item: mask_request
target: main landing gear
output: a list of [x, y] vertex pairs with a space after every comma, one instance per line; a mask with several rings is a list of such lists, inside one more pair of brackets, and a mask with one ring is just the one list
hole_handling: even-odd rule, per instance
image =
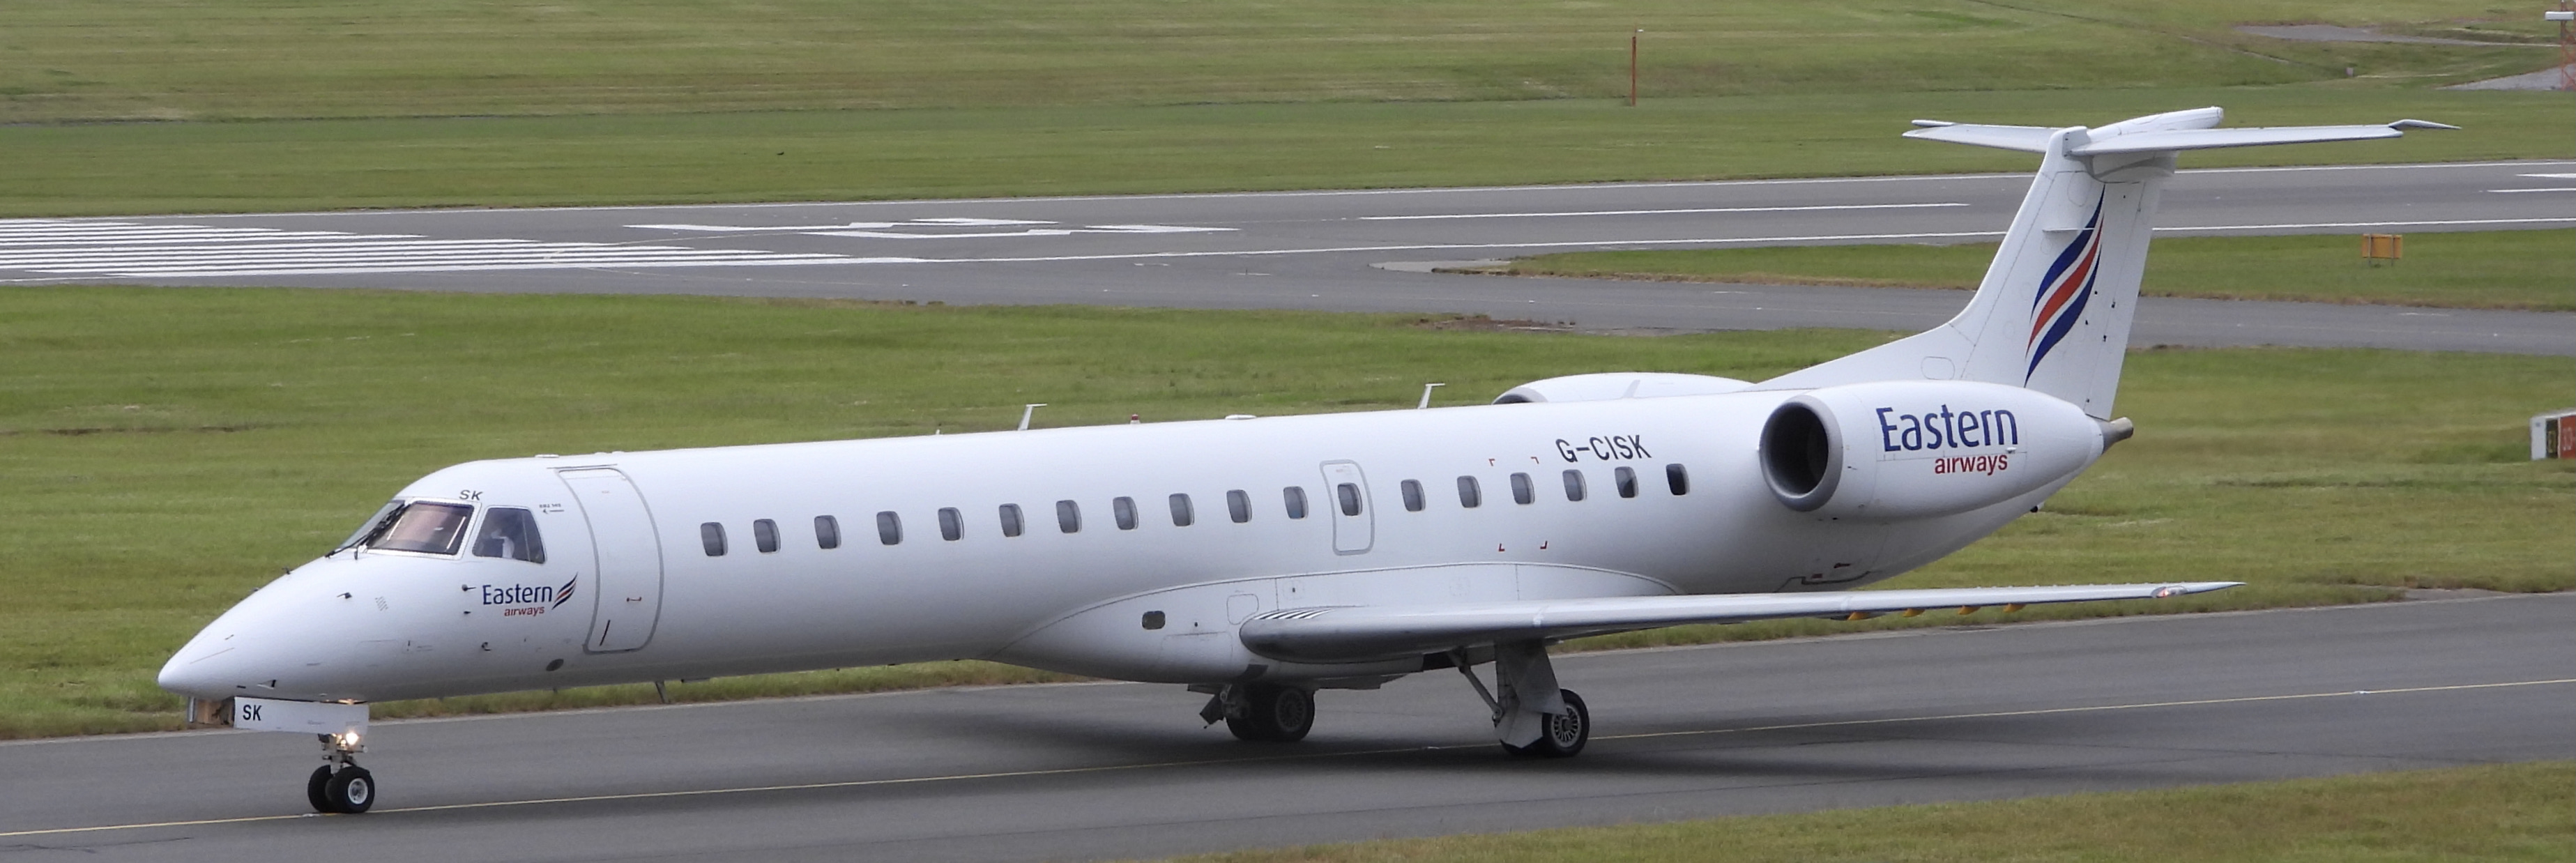
[[360, 814], [369, 810], [375, 801], [377, 789], [370, 772], [356, 764], [353, 757], [361, 749], [354, 736], [321, 734], [326, 764], [317, 768], [308, 778], [307, 787], [308, 801], [317, 812], [328, 814]]
[[1304, 738], [1311, 730], [1314, 718], [1313, 691], [1288, 685], [1248, 683], [1220, 686], [1199, 715], [1210, 724], [1221, 719], [1238, 739], [1250, 742], [1295, 742]]
[[[1505, 753], [1524, 757], [1563, 758], [1578, 755], [1588, 743], [1591, 732], [1589, 712], [1584, 700], [1573, 691], [1559, 688], [1543, 643], [1533, 640], [1492, 646], [1496, 682], [1490, 690], [1472, 669], [1473, 658], [1465, 648], [1449, 652], [1448, 658], [1490, 708], [1497, 738]], [[1314, 721], [1313, 689], [1267, 682], [1192, 686], [1191, 691], [1212, 694], [1198, 715], [1210, 724], [1223, 720], [1237, 739], [1253, 742], [1295, 742], [1307, 736]]]
[[1494, 645], [1495, 691], [1490, 691], [1472, 670], [1464, 651], [1452, 651], [1452, 663], [1492, 710], [1497, 736], [1504, 751], [1512, 756], [1562, 758], [1578, 755], [1587, 745], [1591, 731], [1588, 709], [1578, 693], [1559, 688], [1543, 643], [1535, 640]]

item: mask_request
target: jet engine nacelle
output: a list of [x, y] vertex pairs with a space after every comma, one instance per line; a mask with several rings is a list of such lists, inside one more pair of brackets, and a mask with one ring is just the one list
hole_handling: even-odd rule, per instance
[[1830, 517], [1878, 519], [1918, 518], [1955, 514], [2007, 501], [2065, 478], [2093, 462], [2106, 446], [2106, 426], [2066, 401], [2017, 387], [1964, 381], [1896, 381], [1820, 388], [1795, 396], [1775, 409], [1765, 424], [1759, 449], [1763, 471], [1775, 496], [1790, 509]]

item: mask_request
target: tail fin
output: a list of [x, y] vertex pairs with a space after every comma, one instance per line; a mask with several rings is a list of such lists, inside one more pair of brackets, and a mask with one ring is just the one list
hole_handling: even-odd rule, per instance
[[1918, 120], [1908, 137], [2042, 153], [2042, 165], [1970, 305], [1939, 328], [1764, 382], [1762, 389], [1803, 388], [1882, 380], [1959, 379], [2022, 386], [2074, 403], [2096, 418], [2111, 418], [2159, 191], [2181, 150], [2396, 137], [2406, 128], [2455, 128], [2408, 119], [2384, 125], [2217, 129], [2223, 111], [2213, 107], [2136, 118], [2097, 129], [1970, 125]]

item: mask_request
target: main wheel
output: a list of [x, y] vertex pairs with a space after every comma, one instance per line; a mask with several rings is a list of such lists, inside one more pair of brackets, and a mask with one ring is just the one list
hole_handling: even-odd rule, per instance
[[1229, 731], [1241, 740], [1260, 742], [1294, 742], [1302, 739], [1311, 731], [1314, 715], [1312, 696], [1308, 691], [1290, 686], [1268, 685], [1248, 685], [1246, 691], [1246, 709], [1241, 717], [1227, 716]]
[[363, 768], [352, 765], [331, 775], [325, 786], [324, 796], [334, 808], [330, 811], [348, 814], [360, 814], [369, 810], [375, 800], [377, 790], [373, 783], [371, 773]]
[[318, 766], [308, 779], [307, 788], [308, 801], [316, 812], [328, 814], [338, 812], [327, 792], [327, 786], [332, 777], [332, 768], [328, 765]]
[[1580, 697], [1571, 690], [1560, 690], [1560, 695], [1565, 704], [1565, 710], [1561, 713], [1550, 716], [1540, 738], [1526, 746], [1503, 745], [1506, 752], [1514, 756], [1560, 758], [1571, 757], [1580, 753], [1587, 745], [1590, 733], [1588, 709]]

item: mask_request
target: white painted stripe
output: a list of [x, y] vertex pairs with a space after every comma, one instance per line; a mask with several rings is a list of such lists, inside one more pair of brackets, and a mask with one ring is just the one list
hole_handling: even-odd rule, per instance
[[1970, 204], [1954, 203], [1926, 203], [1798, 206], [1673, 209], [1506, 213], [1374, 216], [1354, 217], [1362, 221], [1386, 221], [1462, 219], [1569, 217], [1637, 215], [1790, 212], [1965, 207]]
[[482, 265], [367, 266], [307, 268], [215, 268], [154, 271], [131, 271], [103, 274], [130, 277], [199, 277], [358, 274], [570, 269], [615, 269], [626, 267], [784, 266], [879, 263], [923, 263], [920, 259], [897, 258], [835, 258], [819, 260], [787, 260], [765, 258], [739, 261], [678, 261], [645, 263], [623, 262], [591, 262]]
[[2517, 193], [2540, 192], [2576, 192], [2576, 187], [2557, 187], [2553, 188], [2492, 189], [2486, 191], [2492, 193]]

